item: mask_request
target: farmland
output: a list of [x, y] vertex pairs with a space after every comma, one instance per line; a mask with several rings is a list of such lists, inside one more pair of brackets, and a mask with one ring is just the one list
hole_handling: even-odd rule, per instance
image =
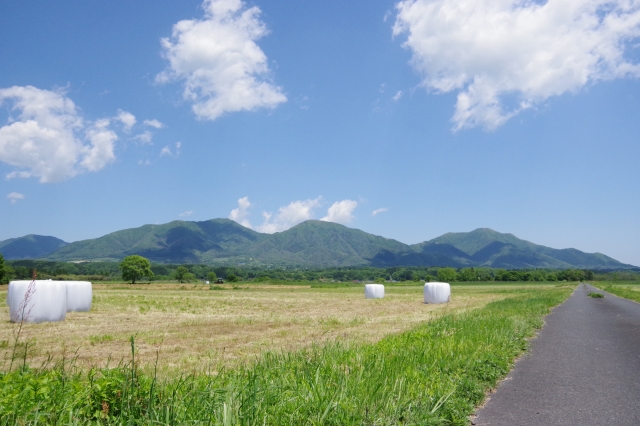
[[[390, 333], [403, 331], [446, 311], [453, 312], [480, 307], [491, 301], [507, 297], [510, 286], [456, 286], [453, 301], [447, 305], [426, 305], [422, 303], [422, 287], [387, 287], [387, 297], [380, 300], [364, 300], [362, 287], [316, 288], [301, 283], [297, 285], [259, 285], [215, 286], [216, 291], [209, 290], [209, 286], [165, 284], [141, 285], [94, 285], [94, 302], [90, 313], [68, 313], [66, 321], [55, 323], [25, 324], [21, 336], [29, 345], [29, 358], [33, 365], [40, 365], [51, 357], [55, 363], [64, 355], [77, 357], [76, 364], [85, 368], [113, 365], [130, 354], [129, 337], [135, 336], [141, 365], [150, 366], [159, 354], [161, 372], [204, 370], [213, 364], [232, 364], [236, 361], [250, 359], [264, 350], [293, 350], [309, 344], [339, 340], [365, 342], [373, 342]], [[5, 320], [0, 327], [0, 342], [7, 348], [12, 338], [14, 326]], [[0, 315], [8, 319], [8, 307], [2, 306]]]
[[[542, 315], [569, 295], [574, 286], [561, 284], [511, 285], [454, 285], [452, 302], [447, 305], [423, 305], [420, 286], [387, 286], [384, 300], [364, 300], [361, 286], [329, 288], [317, 288], [301, 283], [297, 285], [240, 285], [215, 291], [200, 285], [99, 285], [94, 287], [94, 304], [91, 312], [69, 314], [65, 323], [25, 324], [21, 338], [28, 343], [27, 361], [31, 368], [3, 374], [0, 384], [0, 408], [17, 419], [54, 421], [72, 415], [83, 421], [92, 419], [108, 423], [124, 418], [138, 422], [175, 423], [204, 420], [216, 424], [380, 424], [427, 424], [444, 419], [448, 424], [462, 424], [487, 390], [508, 371], [511, 362], [526, 346], [526, 340], [542, 323]], [[4, 321], [1, 330], [6, 365], [12, 344], [14, 325]], [[48, 396], [24, 394], [24, 379], [37, 388], [45, 381]], [[36, 368], [49, 359], [47, 368]]]

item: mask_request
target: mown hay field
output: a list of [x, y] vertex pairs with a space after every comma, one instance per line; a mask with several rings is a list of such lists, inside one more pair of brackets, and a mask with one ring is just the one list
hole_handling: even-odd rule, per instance
[[[509, 297], [515, 289], [524, 290], [526, 285], [457, 285], [453, 287], [451, 303], [441, 305], [425, 305], [422, 301], [422, 286], [386, 286], [385, 299], [364, 300], [363, 287], [312, 288], [308, 283], [296, 285], [242, 284], [235, 286], [216, 286], [217, 291], [210, 290], [208, 286], [188, 284], [153, 284], [149, 285], [107, 284], [94, 285], [93, 305], [90, 312], [68, 314], [65, 321], [56, 323], [24, 324], [21, 333], [21, 342], [27, 342], [27, 360], [33, 366], [59, 362], [62, 358], [75, 359], [75, 365], [82, 368], [113, 366], [130, 357], [130, 337], [135, 336], [137, 358], [142, 368], [158, 367], [160, 373], [166, 374], [208, 370], [252, 360], [265, 351], [287, 352], [311, 345], [337, 341], [354, 342], [374, 342], [389, 334], [407, 330], [438, 315], [480, 308], [490, 302]], [[8, 306], [0, 306], [0, 352], [3, 364], [7, 364], [12, 353], [17, 326], [9, 321]], [[6, 286], [0, 296], [6, 298]]]

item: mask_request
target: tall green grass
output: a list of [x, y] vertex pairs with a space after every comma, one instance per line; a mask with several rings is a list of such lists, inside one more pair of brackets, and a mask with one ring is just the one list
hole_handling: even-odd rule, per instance
[[542, 317], [568, 296], [572, 289], [566, 287], [515, 292], [515, 296], [463, 314], [445, 315], [406, 332], [390, 335], [375, 344], [349, 344], [338, 342], [289, 353], [265, 353], [257, 362], [230, 369], [189, 374], [160, 381], [155, 375], [137, 370], [134, 357], [130, 363], [115, 368], [80, 371], [61, 365], [48, 369], [21, 368], [15, 371], [0, 373], [0, 424], [171, 424], [262, 425], [465, 425], [475, 406], [483, 400], [485, 392], [507, 373], [513, 361], [527, 346], [527, 340], [542, 324]]
[[600, 289], [620, 297], [626, 298], [636, 302], [640, 302], [640, 285], [626, 282], [627, 283], [613, 282], [595, 282], [591, 284]]

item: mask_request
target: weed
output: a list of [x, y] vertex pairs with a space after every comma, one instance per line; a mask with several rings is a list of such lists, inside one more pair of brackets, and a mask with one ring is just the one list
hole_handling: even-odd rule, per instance
[[114, 336], [107, 334], [103, 335], [100, 335], [90, 336], [89, 341], [92, 346], [101, 343], [110, 342], [114, 340]]
[[[13, 334], [14, 342], [9, 369], [11, 371], [16, 358], [17, 350], [20, 345], [20, 341], [21, 335], [25, 321], [27, 321], [30, 316], [33, 306], [29, 307], [29, 304], [36, 290], [36, 283], [37, 273], [35, 268], [32, 274], [32, 280], [28, 286], [22, 301], [20, 303], [16, 312], [11, 319], [14, 323], [17, 323], [17, 327], [14, 327]], [[27, 341], [24, 343], [23, 368], [26, 366], [26, 361], [29, 342]]]
[[606, 297], [601, 293], [595, 292], [592, 292], [588, 293], [588, 296], [592, 298], [602, 298]]
[[629, 285], [629, 283], [626, 283], [623, 285], [619, 283], [603, 282], [592, 283], [592, 285], [614, 295], [632, 300], [640, 303], [640, 285]]

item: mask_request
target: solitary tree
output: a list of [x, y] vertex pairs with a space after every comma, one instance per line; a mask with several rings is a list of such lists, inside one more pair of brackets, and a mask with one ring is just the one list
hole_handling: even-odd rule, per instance
[[217, 277], [216, 273], [212, 271], [213, 272], [209, 272], [207, 276], [207, 280], [211, 283], [215, 283], [217, 281]]
[[150, 261], [142, 256], [136, 255], [132, 255], [124, 258], [120, 264], [119, 267], [122, 272], [122, 276], [124, 280], [131, 281], [132, 284], [135, 284], [135, 281], [145, 276], [152, 278], [154, 275], [151, 269]]

